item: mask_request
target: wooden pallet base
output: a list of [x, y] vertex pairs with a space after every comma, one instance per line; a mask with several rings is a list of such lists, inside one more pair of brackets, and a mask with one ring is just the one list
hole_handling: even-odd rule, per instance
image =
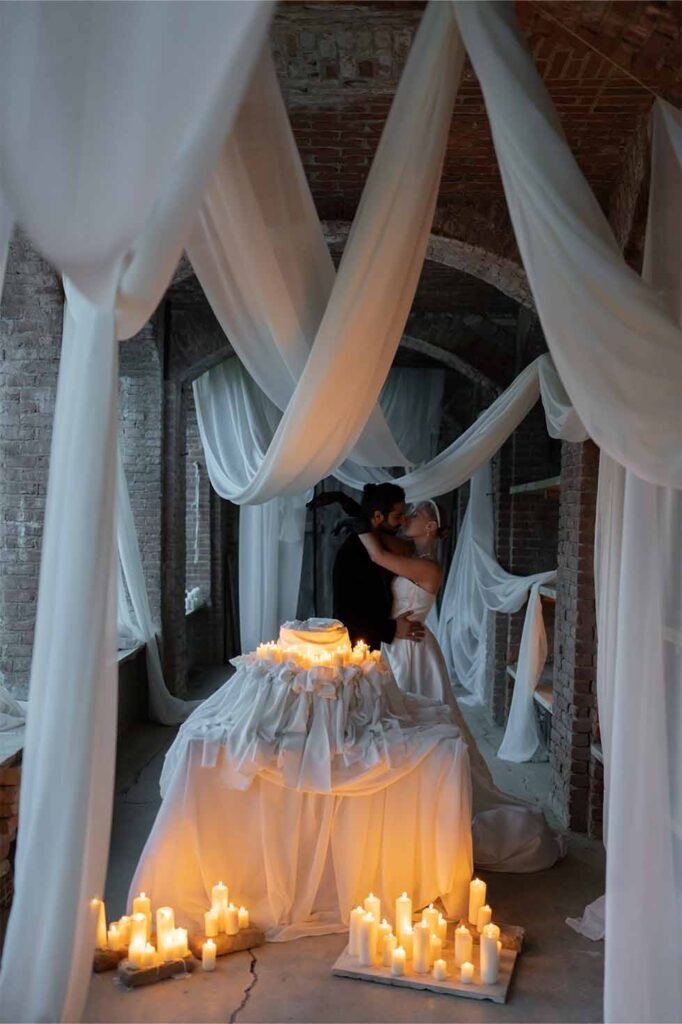
[[196, 962], [193, 955], [189, 954], [185, 957], [162, 963], [152, 967], [138, 968], [127, 959], [122, 960], [118, 965], [117, 974], [120, 981], [126, 988], [135, 988], [145, 986], [178, 975], [190, 973], [195, 969]]
[[[347, 946], [332, 968], [332, 973], [337, 976], [406, 988], [425, 990], [440, 994], [479, 1000], [488, 1000], [498, 1003], [505, 1003], [514, 967], [518, 954], [515, 950], [502, 949], [500, 957], [500, 968], [497, 982], [493, 985], [481, 983], [478, 956], [475, 954], [475, 972], [473, 984], [463, 984], [459, 978], [459, 971], [444, 981], [436, 981], [431, 974], [416, 974], [409, 964], [405, 975], [401, 977], [393, 977], [389, 969], [382, 966], [361, 966], [356, 957], [350, 957]], [[450, 965], [453, 959], [449, 958]]]
[[[242, 928], [234, 935], [220, 934], [212, 938], [216, 946], [216, 956], [219, 957], [263, 945], [265, 941], [264, 933], [255, 927]], [[189, 937], [188, 944], [191, 951], [199, 961], [202, 957], [202, 947], [207, 937], [202, 933], [195, 933]]]

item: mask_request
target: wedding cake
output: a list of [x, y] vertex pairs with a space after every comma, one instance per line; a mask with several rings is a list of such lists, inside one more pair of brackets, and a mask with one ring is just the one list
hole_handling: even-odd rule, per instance
[[305, 620], [296, 620], [284, 623], [280, 628], [279, 635], [279, 647], [284, 650], [299, 649], [305, 654], [312, 657], [322, 652], [330, 654], [350, 652], [351, 647], [348, 632], [345, 626], [338, 620], [326, 618], [309, 618]]

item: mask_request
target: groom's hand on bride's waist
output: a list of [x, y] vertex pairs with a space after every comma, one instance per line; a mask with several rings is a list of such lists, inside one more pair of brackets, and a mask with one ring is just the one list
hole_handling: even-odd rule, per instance
[[413, 614], [413, 610], [408, 611], [395, 618], [396, 626], [395, 639], [407, 639], [416, 642], [421, 642], [424, 637], [424, 624], [411, 618]]

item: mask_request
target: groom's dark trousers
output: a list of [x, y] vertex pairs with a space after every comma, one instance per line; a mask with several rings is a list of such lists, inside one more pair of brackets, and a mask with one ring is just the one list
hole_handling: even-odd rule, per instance
[[333, 571], [333, 615], [347, 627], [352, 644], [362, 639], [373, 649], [379, 649], [382, 642], [392, 643], [397, 625], [391, 616], [392, 606], [392, 574], [372, 562], [365, 548], [356, 535], [350, 535], [336, 554]]

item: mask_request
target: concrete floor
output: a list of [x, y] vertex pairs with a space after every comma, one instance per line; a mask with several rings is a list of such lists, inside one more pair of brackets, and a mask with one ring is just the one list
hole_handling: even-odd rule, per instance
[[[489, 898], [499, 920], [523, 925], [527, 929], [525, 950], [519, 960], [506, 1005], [429, 994], [333, 977], [329, 971], [347, 941], [339, 935], [266, 946], [219, 959], [216, 973], [206, 975], [199, 969], [186, 978], [174, 979], [131, 993], [118, 988], [112, 974], [93, 975], [83, 1021], [89, 1022], [344, 1022], [478, 1022], [601, 1021], [602, 1013], [603, 944], [584, 939], [565, 926], [565, 917], [579, 915], [584, 905], [600, 895], [604, 886], [604, 859], [601, 844], [571, 834], [567, 859], [551, 870], [529, 875], [480, 874], [488, 883]], [[123, 914], [128, 885], [159, 805], [158, 780], [164, 755], [175, 730], [149, 724], [128, 733], [121, 744], [106, 899], [110, 917]], [[510, 765], [494, 758], [502, 731], [488, 724], [480, 712], [463, 710], [500, 787], [545, 806], [550, 771], [547, 764]], [[225, 676], [225, 670], [212, 670], [199, 677], [197, 696], [211, 692]]]

